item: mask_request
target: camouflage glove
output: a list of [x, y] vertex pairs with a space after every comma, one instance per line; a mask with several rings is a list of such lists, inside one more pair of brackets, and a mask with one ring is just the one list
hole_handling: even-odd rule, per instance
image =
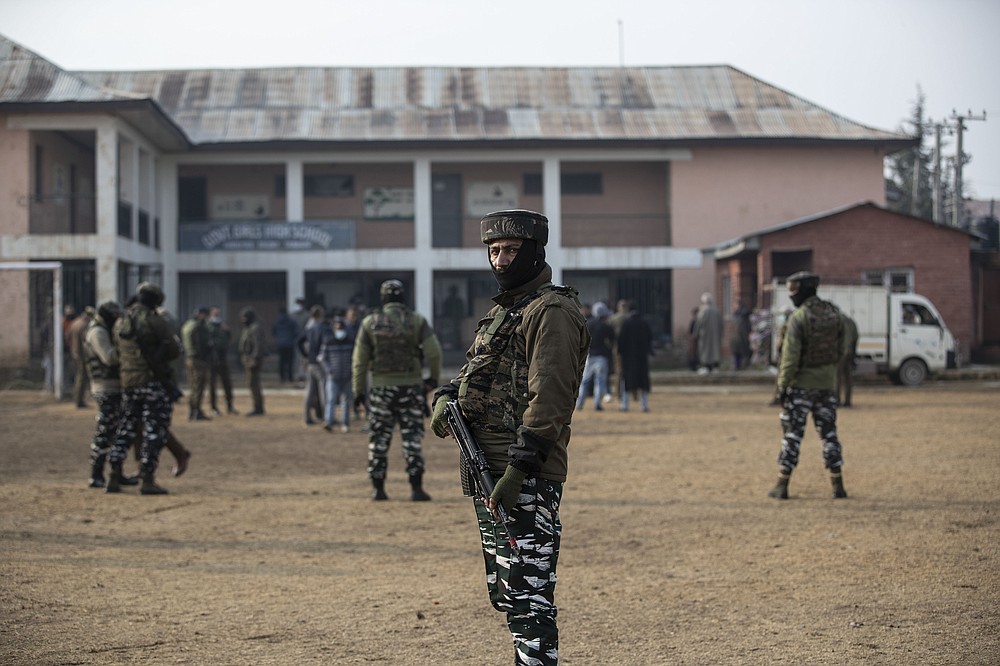
[[431, 421], [431, 430], [440, 438], [448, 437], [450, 430], [447, 421], [446, 410], [446, 406], [448, 398], [445, 396], [440, 396], [434, 403], [433, 413]]
[[512, 466], [508, 465], [504, 474], [496, 483], [490, 498], [491, 500], [495, 499], [508, 513], [515, 507], [521, 488], [522, 484], [527, 475], [524, 471], [518, 469]]
[[359, 394], [354, 397], [353, 406], [355, 414], [360, 414], [361, 410], [365, 408], [365, 404], [366, 396], [363, 394]]

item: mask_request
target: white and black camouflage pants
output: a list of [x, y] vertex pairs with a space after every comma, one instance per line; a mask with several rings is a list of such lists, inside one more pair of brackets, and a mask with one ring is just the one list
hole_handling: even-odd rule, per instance
[[831, 390], [788, 388], [783, 398], [782, 409], [780, 417], [783, 434], [778, 464], [785, 472], [791, 472], [798, 464], [800, 448], [808, 417], [811, 412], [816, 431], [821, 439], [824, 465], [828, 470], [840, 467], [843, 463], [841, 446], [836, 429], [837, 394]]
[[403, 453], [406, 463], [407, 474], [412, 477], [423, 472], [425, 464], [422, 448], [422, 440], [424, 432], [424, 416], [425, 400], [422, 386], [400, 386], [374, 387], [370, 389], [368, 411], [369, 429], [368, 472], [371, 479], [384, 479], [386, 475], [391, 437], [397, 423], [399, 424]]
[[475, 506], [482, 542], [488, 592], [493, 606], [497, 611], [506, 613], [507, 622], [514, 644], [514, 664], [521, 666], [548, 666], [558, 664], [558, 642], [557, 609], [553, 598], [557, 579], [556, 573], [562, 530], [559, 514], [563, 483], [530, 477], [523, 482], [517, 504], [509, 513], [513, 524], [509, 528], [518, 545], [521, 557], [513, 559], [506, 531], [498, 525], [480, 498], [475, 498]]

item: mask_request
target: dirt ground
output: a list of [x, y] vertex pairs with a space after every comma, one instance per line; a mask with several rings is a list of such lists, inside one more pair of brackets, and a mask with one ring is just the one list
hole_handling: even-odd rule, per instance
[[[848, 500], [833, 501], [815, 433], [808, 432], [788, 502], [766, 498], [776, 472], [779, 426], [767, 385], [655, 386], [649, 413], [585, 410], [576, 414], [562, 514], [564, 529], [558, 591], [562, 663], [569, 665], [732, 664], [999, 664], [1000, 656], [1000, 383], [940, 382], [912, 390], [880, 385], [856, 388], [856, 407], [840, 412]], [[513, 662], [505, 620], [488, 605], [470, 500], [462, 497], [456, 472], [457, 448], [451, 440], [425, 439], [431, 503], [410, 503], [397, 433], [390, 457], [389, 502], [372, 503], [366, 477], [366, 435], [331, 433], [302, 424], [300, 393], [271, 391], [265, 418], [224, 417], [202, 424], [178, 419], [174, 429], [194, 453], [189, 473], [170, 477], [168, 453], [159, 479], [169, 496], [112, 495], [86, 487], [88, 446], [95, 414], [31, 391], [1, 391], [0, 401], [0, 664], [81, 664], [308, 665], [314, 664], [493, 665]]]

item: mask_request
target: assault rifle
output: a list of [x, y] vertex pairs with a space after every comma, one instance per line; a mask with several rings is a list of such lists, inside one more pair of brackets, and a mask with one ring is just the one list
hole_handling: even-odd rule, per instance
[[[494, 482], [484, 453], [472, 435], [457, 400], [448, 400], [446, 407], [447, 421], [456, 440], [476, 487], [475, 490], [487, 505], [494, 488]], [[520, 558], [520, 549], [510, 529], [512, 521], [502, 504], [497, 502], [495, 513], [507, 534], [508, 542], [515, 558]]]

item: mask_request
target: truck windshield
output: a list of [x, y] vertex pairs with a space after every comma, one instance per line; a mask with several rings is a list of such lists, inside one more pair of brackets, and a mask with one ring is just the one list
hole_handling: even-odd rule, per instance
[[925, 306], [915, 303], [902, 303], [902, 316], [904, 324], [913, 325], [924, 325], [935, 326], [939, 325], [937, 318]]

